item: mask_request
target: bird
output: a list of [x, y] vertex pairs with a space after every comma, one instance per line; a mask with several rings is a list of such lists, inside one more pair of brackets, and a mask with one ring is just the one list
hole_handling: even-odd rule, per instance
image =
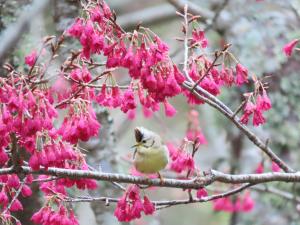
[[159, 135], [143, 127], [136, 127], [134, 131], [135, 134], [136, 144], [133, 146], [135, 149], [133, 156], [133, 162], [136, 170], [144, 174], [152, 174], [157, 173], [162, 183], [163, 179], [160, 173], [160, 171], [164, 169], [167, 165], [169, 161], [169, 153], [166, 145], [164, 145]]

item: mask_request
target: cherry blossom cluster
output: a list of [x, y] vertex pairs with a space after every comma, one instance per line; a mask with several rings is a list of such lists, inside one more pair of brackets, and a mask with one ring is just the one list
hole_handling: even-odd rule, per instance
[[257, 93], [256, 98], [252, 93], [247, 96], [243, 114], [240, 120], [243, 124], [248, 124], [250, 118], [253, 114], [252, 121], [254, 126], [258, 126], [261, 124], [265, 123], [266, 120], [264, 116], [263, 117], [263, 112], [270, 110], [272, 106], [271, 102], [265, 90], [264, 91], [263, 89], [262, 94]]
[[[48, 225], [79, 225], [77, 218], [76, 218], [73, 210], [69, 210], [68, 208], [61, 204], [61, 202], [56, 200], [57, 199], [51, 199], [53, 200], [49, 200], [49, 204], [48, 204], [42, 208], [32, 216], [31, 220], [35, 223], [37, 224]], [[56, 211], [54, 207], [52, 207], [52, 205], [56, 205], [57, 210]]]
[[12, 175], [1, 175], [0, 178], [0, 182], [4, 184], [2, 187], [0, 194], [0, 204], [2, 208], [2, 212], [0, 217], [0, 221], [4, 223], [14, 220], [16, 220], [15, 221], [17, 225], [19, 221], [15, 218], [11, 216], [11, 212], [21, 211], [23, 210], [23, 206], [16, 195], [18, 195], [17, 190], [21, 189], [20, 190], [20, 194], [24, 197], [28, 197], [32, 195], [32, 191], [29, 185], [31, 184], [33, 179], [32, 175], [27, 175], [23, 181], [21, 182], [18, 176], [14, 174], [10, 174]]
[[141, 214], [143, 211], [146, 215], [150, 215], [154, 213], [155, 209], [155, 208], [154, 204], [150, 201], [146, 195], [145, 194], [143, 200], [141, 199], [140, 194], [140, 188], [136, 185], [130, 185], [125, 192], [118, 202], [114, 214], [118, 219], [120, 221], [124, 222], [128, 222], [134, 219], [141, 218]]
[[190, 174], [196, 170], [195, 163], [193, 158], [196, 152], [201, 144], [206, 144], [207, 142], [203, 133], [200, 127], [199, 120], [199, 113], [193, 109], [189, 111], [187, 119], [188, 121], [186, 135], [179, 147], [177, 147], [171, 142], [167, 143], [168, 148], [171, 161], [169, 167], [172, 170], [177, 173], [181, 173], [184, 171], [189, 171]]
[[[188, 60], [188, 65], [187, 72], [189, 80], [194, 82], [202, 88], [209, 92], [211, 94], [215, 96], [219, 95], [221, 91], [220, 88], [225, 85], [227, 86], [231, 86], [234, 84], [240, 86], [248, 82], [248, 70], [241, 64], [235, 58], [232, 53], [228, 52], [229, 45], [225, 46], [222, 51], [216, 51], [214, 61], [206, 54], [204, 50], [208, 47], [208, 42], [203, 31], [194, 27], [192, 33], [192, 38], [189, 44], [192, 53]], [[188, 99], [188, 103], [193, 104], [203, 104], [204, 102], [198, 99], [189, 91], [185, 89], [184, 93]], [[217, 63], [218, 59], [222, 57], [222, 63]], [[232, 64], [235, 64], [235, 68], [231, 67]], [[218, 65], [221, 64], [221, 67]]]
[[213, 209], [216, 211], [235, 212], [247, 212], [251, 211], [254, 207], [255, 203], [254, 201], [251, 197], [249, 192], [244, 192], [246, 193], [242, 195], [238, 195], [235, 201], [234, 201], [229, 197], [220, 198], [213, 201]]
[[100, 124], [97, 120], [96, 115], [94, 111], [90, 105], [80, 104], [74, 104], [73, 106], [69, 108], [69, 113], [68, 117], [65, 117], [60, 130], [58, 132], [62, 137], [63, 140], [73, 144], [77, 143], [79, 140], [84, 141], [88, 141], [91, 137], [99, 135], [98, 134], [98, 132], [100, 128]]
[[172, 143], [168, 143], [167, 145], [169, 152], [171, 161], [170, 165], [170, 169], [178, 173], [180, 173], [184, 171], [190, 171], [188, 170], [194, 171], [195, 169], [195, 163], [192, 154], [188, 152], [187, 147], [188, 149], [188, 142], [186, 141], [178, 148], [176, 148]]
[[[106, 3], [102, 3], [88, 8], [88, 14], [86, 19], [78, 18], [74, 24], [68, 30], [68, 34], [73, 37], [77, 38], [82, 46], [81, 57], [84, 59], [90, 59], [93, 55], [97, 55], [101, 54], [107, 58], [106, 63], [106, 68], [126, 68], [131, 78], [136, 81], [139, 87], [139, 92], [138, 94], [141, 105], [147, 109], [154, 112], [159, 110], [159, 103], [164, 103], [167, 116], [173, 116], [175, 112], [166, 99], [178, 95], [182, 90], [180, 85], [185, 79], [175, 64], [173, 64], [169, 57], [169, 48], [159, 37], [146, 28], [141, 29], [132, 33], [126, 33], [116, 24], [112, 13]], [[101, 90], [95, 99], [100, 105], [113, 108], [120, 107], [123, 112], [127, 112], [136, 108], [136, 104], [134, 100], [134, 95], [132, 87], [131, 87], [123, 93], [115, 83], [112, 87], [107, 87], [106, 82], [104, 82]], [[78, 80], [75, 75], [74, 80]]]
[[[87, 105], [84, 110], [82, 104], [74, 111], [75, 104], [71, 104], [70, 111], [71, 116], [62, 123], [60, 128], [53, 127], [58, 116], [58, 112], [55, 106], [55, 91], [45, 86], [41, 88], [36, 86], [34, 82], [41, 79], [35, 71], [42, 72], [38, 69], [36, 70], [32, 68], [38, 61], [36, 53], [33, 53], [24, 59], [33, 74], [20, 74], [15, 71], [11, 71], [10, 76], [0, 79], [1, 88], [0, 91], [0, 131], [1, 135], [0, 158], [0, 163], [3, 168], [8, 167], [15, 163], [20, 167], [27, 161], [29, 166], [34, 170], [45, 169], [49, 167], [53, 167], [75, 169], [87, 169], [82, 153], [73, 146], [79, 140], [87, 140], [98, 133], [100, 126], [94, 116], [94, 111]], [[18, 199], [18, 189], [23, 197], [27, 197], [31, 195], [31, 191], [28, 185], [33, 178], [25, 180], [21, 182], [19, 177], [15, 174], [10, 175], [1, 175], [1, 183], [2, 189], [0, 197], [1, 197], [2, 211], [6, 217], [1, 220], [10, 221], [16, 220], [14, 217], [10, 216], [10, 212], [23, 210], [23, 206]], [[40, 190], [51, 190], [51, 194], [59, 193], [67, 187], [75, 186], [80, 189], [92, 189], [96, 188], [96, 182], [90, 179], [69, 179], [65, 178], [58, 181], [46, 182], [40, 185]]]

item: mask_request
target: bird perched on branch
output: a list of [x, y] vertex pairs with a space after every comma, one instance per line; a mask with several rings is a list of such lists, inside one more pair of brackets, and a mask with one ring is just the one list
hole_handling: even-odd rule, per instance
[[169, 155], [167, 147], [163, 144], [161, 139], [159, 135], [153, 132], [142, 127], [135, 127], [135, 138], [137, 143], [133, 146], [135, 150], [133, 157], [134, 164], [137, 170], [142, 173], [146, 174], [150, 174], [157, 173], [162, 182], [162, 177], [159, 171], [163, 169], [167, 166], [169, 159]]

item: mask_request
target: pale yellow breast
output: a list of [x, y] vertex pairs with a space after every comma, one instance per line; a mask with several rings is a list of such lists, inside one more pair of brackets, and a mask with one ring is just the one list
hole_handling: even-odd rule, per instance
[[161, 148], [152, 148], [138, 147], [137, 150], [134, 160], [134, 164], [137, 170], [140, 172], [147, 174], [156, 173], [165, 168], [168, 163], [168, 152], [167, 147], [163, 145]]

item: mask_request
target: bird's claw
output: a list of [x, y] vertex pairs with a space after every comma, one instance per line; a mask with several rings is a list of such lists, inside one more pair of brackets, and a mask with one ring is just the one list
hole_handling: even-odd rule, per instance
[[164, 184], [164, 180], [161, 174], [158, 172], [157, 175], [158, 173], [158, 177], [160, 180], [160, 185], [163, 185]]

